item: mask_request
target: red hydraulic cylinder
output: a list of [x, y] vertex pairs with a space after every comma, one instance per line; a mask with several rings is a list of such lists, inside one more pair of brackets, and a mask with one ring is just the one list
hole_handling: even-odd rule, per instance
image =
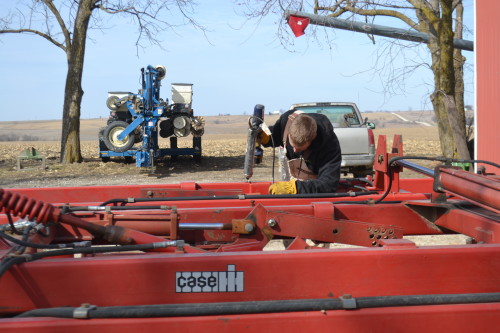
[[500, 180], [497, 179], [476, 174], [459, 169], [439, 167], [436, 172], [435, 190], [449, 193], [473, 202], [480, 206], [500, 214]]

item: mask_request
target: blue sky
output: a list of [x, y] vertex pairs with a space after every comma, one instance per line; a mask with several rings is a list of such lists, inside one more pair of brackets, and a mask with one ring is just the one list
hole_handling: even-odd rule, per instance
[[[405, 94], [382, 94], [386, 83], [380, 72], [370, 71], [377, 55], [389, 40], [378, 36], [375, 45], [363, 34], [332, 29], [319, 29], [320, 44], [305, 36], [294, 39], [294, 52], [286, 51], [276, 38], [278, 17], [272, 16], [266, 18], [257, 25], [236, 14], [232, 1], [199, 1], [194, 17], [209, 30], [206, 37], [199, 31], [189, 26], [178, 28], [175, 33], [170, 32], [162, 35], [164, 49], [152, 46], [137, 52], [135, 44], [135, 29], [126, 21], [110, 21], [106, 31], [92, 31], [87, 44], [83, 81], [82, 119], [108, 117], [109, 111], [105, 104], [108, 91], [129, 91], [137, 94], [141, 66], [163, 64], [167, 69], [167, 76], [162, 82], [161, 97], [170, 99], [170, 83], [193, 83], [193, 105], [195, 115], [250, 114], [255, 104], [264, 104], [267, 111], [286, 109], [293, 103], [318, 101], [348, 101], [357, 103], [362, 111], [397, 111], [431, 109], [428, 96], [432, 87], [432, 72], [422, 67], [404, 82]], [[66, 69], [66, 61], [64, 52], [41, 38], [32, 35], [0, 35], [0, 95], [2, 102], [1, 121], [61, 119]], [[428, 61], [427, 49], [423, 45], [410, 52], [405, 61]], [[470, 70], [466, 77], [466, 104], [474, 104], [472, 74]], [[473, 27], [473, 7], [471, 0], [465, 1], [467, 26]], [[469, 64], [473, 64], [473, 52], [464, 51]], [[0, 16], [9, 9], [3, 1]], [[399, 57], [393, 63], [397, 65], [403, 59]], [[474, 39], [469, 33], [466, 39]], [[326, 38], [331, 42], [329, 47]]]

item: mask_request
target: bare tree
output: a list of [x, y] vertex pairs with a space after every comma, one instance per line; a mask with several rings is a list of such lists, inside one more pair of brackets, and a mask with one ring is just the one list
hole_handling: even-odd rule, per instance
[[193, 0], [130, 0], [126, 1], [118, 0], [83, 0], [63, 1], [41, 0], [23, 0], [15, 9], [6, 16], [0, 19], [0, 34], [31, 34], [43, 38], [64, 51], [67, 59], [67, 71], [63, 109], [61, 148], [61, 163], [82, 162], [82, 157], [80, 147], [80, 125], [81, 103], [84, 92], [82, 88], [82, 77], [84, 62], [86, 42], [89, 28], [103, 28], [104, 22], [101, 15], [118, 15], [130, 17], [137, 26], [137, 33], [136, 46], [141, 47], [141, 41], [146, 40], [155, 45], [160, 46], [160, 33], [169, 29], [174, 29], [176, 25], [168, 22], [166, 18], [175, 15], [184, 19], [180, 24], [191, 24], [197, 28], [204, 30], [191, 16], [193, 5]]
[[[434, 75], [434, 82], [433, 91], [430, 97], [437, 120], [442, 154], [448, 157], [470, 159], [467, 147], [464, 101], [463, 67], [465, 60], [460, 50], [453, 48], [453, 38], [462, 38], [463, 24], [463, 7], [462, 0], [409, 0], [403, 1], [381, 0], [334, 0], [326, 1], [314, 0], [314, 2], [305, 0], [243, 0], [248, 18], [256, 18], [271, 14], [283, 14], [286, 10], [303, 11], [310, 10], [317, 14], [324, 14], [332, 17], [356, 20], [361, 19], [374, 22], [378, 17], [391, 17], [397, 19], [407, 25], [408, 29], [424, 33], [430, 36], [427, 46], [431, 56], [431, 69]], [[290, 45], [290, 34], [283, 35], [283, 23], [278, 31], [283, 44]], [[403, 76], [408, 72], [404, 70], [393, 74]]]

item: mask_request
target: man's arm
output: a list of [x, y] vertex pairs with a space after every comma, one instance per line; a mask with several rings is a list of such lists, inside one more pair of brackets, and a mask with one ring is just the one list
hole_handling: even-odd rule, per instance
[[265, 144], [262, 145], [265, 147], [273, 147], [271, 146], [277, 147], [282, 145], [282, 143], [283, 139], [282, 134], [286, 125], [287, 120], [289, 115], [292, 111], [287, 111], [287, 112], [281, 115], [277, 120], [274, 125], [270, 126], [269, 127], [270, 130], [272, 134], [271, 135], [272, 139], [271, 139]]
[[320, 166], [317, 179], [298, 181], [296, 183], [297, 189], [297, 193], [334, 193], [338, 187], [340, 176], [341, 157], [340, 151], [334, 156], [336, 157], [327, 161], [327, 162]]

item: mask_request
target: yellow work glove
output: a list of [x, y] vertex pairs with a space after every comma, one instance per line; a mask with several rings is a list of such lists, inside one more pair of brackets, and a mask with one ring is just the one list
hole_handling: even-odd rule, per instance
[[256, 139], [256, 143], [260, 145], [260, 144], [264, 144], [264, 145], [268, 143], [270, 139], [270, 135], [266, 134], [265, 131], [261, 131], [257, 137]]
[[269, 194], [295, 194], [297, 193], [296, 180], [291, 180], [289, 181], [278, 182], [273, 184], [269, 187]]

